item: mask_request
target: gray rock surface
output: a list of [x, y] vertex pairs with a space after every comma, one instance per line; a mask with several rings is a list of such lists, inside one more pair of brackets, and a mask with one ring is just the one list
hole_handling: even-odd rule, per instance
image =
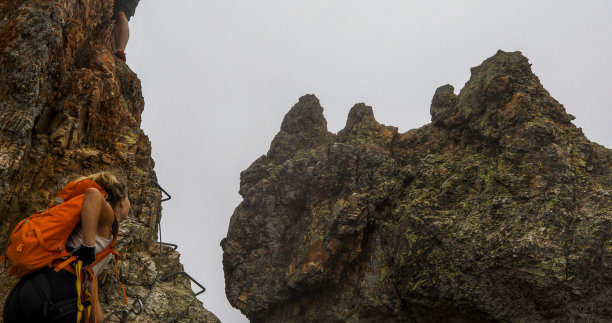
[[458, 95], [449, 84], [436, 90], [431, 107], [432, 123], [404, 133], [376, 121], [371, 107], [357, 103], [350, 112], [345, 128], [336, 135], [328, 133], [318, 100], [312, 95], [303, 96], [287, 115], [269, 151], [242, 173], [240, 190], [243, 200], [233, 213], [227, 236], [222, 242], [227, 299], [255, 322], [612, 322], [612, 151], [590, 141], [570, 122], [574, 118], [543, 88], [522, 53], [499, 52], [471, 70], [472, 76]]

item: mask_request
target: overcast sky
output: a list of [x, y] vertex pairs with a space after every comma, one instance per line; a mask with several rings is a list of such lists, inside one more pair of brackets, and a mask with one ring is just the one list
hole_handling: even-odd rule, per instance
[[469, 77], [469, 70], [499, 50], [521, 51], [529, 60], [545, 88], [577, 118], [573, 123], [582, 128], [590, 140], [612, 149], [610, 125], [612, 94], [612, 1], [542, 1], [407, 1], [309, 0], [305, 1], [269, 0], [142, 0], [131, 22], [131, 39], [126, 51], [128, 63], [141, 79], [145, 101], [142, 126], [150, 138], [159, 182], [173, 197], [163, 205], [163, 240], [179, 244], [185, 269], [208, 289], [199, 299], [224, 322], [247, 322], [246, 318], [230, 306], [225, 296], [220, 241], [226, 235], [230, 217], [242, 198], [238, 194], [240, 173], [267, 150], [285, 115], [303, 94], [316, 94], [324, 108], [329, 130], [336, 133], [343, 128], [350, 108], [356, 103], [363, 102], [373, 107], [376, 119], [381, 123], [398, 127], [403, 132], [430, 123], [429, 106], [436, 88], [445, 84], [453, 85], [457, 94]]

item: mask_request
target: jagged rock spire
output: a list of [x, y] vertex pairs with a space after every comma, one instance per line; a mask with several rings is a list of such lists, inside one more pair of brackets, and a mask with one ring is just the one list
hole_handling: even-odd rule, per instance
[[297, 102], [285, 116], [281, 125], [281, 129], [272, 142], [269, 150], [267, 156], [276, 160], [284, 160], [293, 156], [296, 151], [316, 147], [331, 140], [331, 135], [327, 129], [327, 122], [323, 115], [323, 109], [320, 104], [318, 99], [313, 95], [305, 95]]

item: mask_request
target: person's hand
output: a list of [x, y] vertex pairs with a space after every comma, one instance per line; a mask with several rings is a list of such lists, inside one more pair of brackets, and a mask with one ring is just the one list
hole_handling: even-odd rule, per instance
[[71, 255], [76, 256], [78, 260], [82, 260], [82, 266], [85, 267], [89, 265], [95, 261], [95, 246], [90, 246], [83, 244], [80, 245], [80, 246], [75, 249], [71, 252]]

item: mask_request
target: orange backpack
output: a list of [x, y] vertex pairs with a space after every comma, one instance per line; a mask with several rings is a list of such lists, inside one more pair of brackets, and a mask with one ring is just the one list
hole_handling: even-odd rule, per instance
[[[11, 266], [10, 273], [19, 278], [30, 273], [47, 266], [57, 270], [64, 269], [75, 273], [69, 264], [77, 259], [66, 248], [66, 243], [76, 225], [81, 221], [81, 208], [83, 201], [84, 193], [87, 188], [93, 187], [97, 189], [106, 197], [106, 193], [96, 182], [86, 179], [79, 181], [73, 181], [67, 184], [58, 195], [55, 203], [51, 208], [37, 213], [19, 222], [10, 236], [5, 256]], [[115, 220], [114, 229], [114, 238], [107, 248], [97, 254], [95, 264], [111, 253], [118, 255], [114, 248], [117, 238], [118, 224]]]

